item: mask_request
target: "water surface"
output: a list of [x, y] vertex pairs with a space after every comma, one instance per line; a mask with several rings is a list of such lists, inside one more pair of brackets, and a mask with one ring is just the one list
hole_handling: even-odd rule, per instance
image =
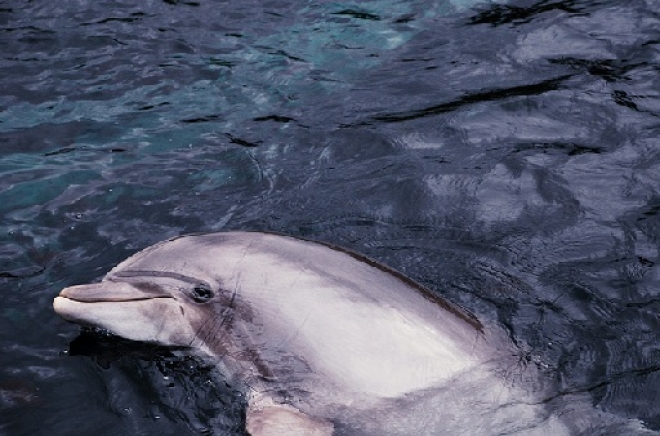
[[0, 311], [0, 434], [14, 435], [131, 434], [241, 434], [241, 400], [227, 386], [217, 385], [203, 365], [156, 350], [77, 340], [79, 329], [58, 319], [51, 309], [52, 298], [65, 286], [99, 279], [120, 260], [152, 243], [186, 232], [244, 229], [277, 231], [343, 245], [390, 265], [505, 329], [528, 358], [556, 377], [559, 395], [582, 392], [599, 411], [640, 420], [649, 428], [660, 431], [659, 256], [660, 230], [660, 80], [660, 6], [655, 1], [522, 1], [483, 3], [465, 1], [267, 2], [165, 1], [141, 2], [0, 2], [0, 286], [3, 302]]

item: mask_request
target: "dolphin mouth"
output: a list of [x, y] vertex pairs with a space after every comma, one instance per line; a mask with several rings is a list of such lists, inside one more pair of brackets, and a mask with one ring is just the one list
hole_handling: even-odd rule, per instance
[[135, 286], [127, 283], [102, 281], [98, 283], [72, 286], [63, 289], [56, 298], [61, 298], [80, 303], [111, 303], [134, 302], [165, 298], [174, 299], [172, 295], [160, 289], [146, 289], [140, 286]]
[[[53, 301], [53, 310], [65, 320], [85, 326], [105, 330], [115, 335], [129, 340], [167, 345], [180, 345], [188, 343], [191, 332], [184, 318], [185, 312], [174, 296], [167, 293], [165, 289], [154, 286], [108, 281], [102, 281], [94, 284], [73, 286], [64, 289]], [[182, 341], [180, 335], [186, 336]]]
[[132, 298], [122, 297], [73, 297], [60, 294], [55, 298], [62, 298], [79, 303], [92, 303], [115, 302], [136, 302], [157, 299], [175, 299], [171, 296], [159, 296], [137, 297]]

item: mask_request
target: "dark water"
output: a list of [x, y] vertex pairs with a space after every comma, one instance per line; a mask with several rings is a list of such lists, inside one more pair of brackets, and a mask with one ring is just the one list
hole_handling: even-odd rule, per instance
[[241, 399], [213, 379], [201, 364], [146, 347], [77, 339], [79, 329], [56, 318], [50, 301], [64, 286], [96, 280], [128, 255], [159, 240], [187, 232], [238, 229], [273, 230], [343, 245], [385, 262], [509, 331], [514, 341], [558, 378], [558, 394], [581, 392], [602, 412], [642, 420], [648, 428], [660, 430], [660, 117], [660, 3], [653, 1], [517, 1], [506, 4], [435, 1], [298, 2], [294, 1], [224, 2], [167, 0], [138, 2], [0, 2], [0, 349], [0, 435], [238, 434], [241, 424]]

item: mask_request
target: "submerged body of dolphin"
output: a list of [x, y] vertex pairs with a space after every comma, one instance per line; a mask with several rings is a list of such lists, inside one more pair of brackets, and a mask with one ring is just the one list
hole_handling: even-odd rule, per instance
[[222, 375], [247, 395], [246, 428], [253, 436], [354, 434], [365, 435], [459, 434], [482, 435], [513, 434], [525, 435], [570, 434], [579, 424], [566, 424], [548, 412], [522, 381], [531, 377], [518, 364], [512, 346], [497, 329], [485, 328], [476, 318], [387, 267], [343, 249], [286, 236], [253, 232], [231, 232], [179, 237], [145, 249], [119, 264], [99, 283], [65, 288], [54, 301], [55, 311], [69, 321], [106, 329], [124, 338], [192, 349], [215, 360]]

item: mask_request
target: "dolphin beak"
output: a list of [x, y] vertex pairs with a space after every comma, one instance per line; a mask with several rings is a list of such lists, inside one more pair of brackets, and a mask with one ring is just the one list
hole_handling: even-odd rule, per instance
[[58, 315], [67, 320], [84, 324], [95, 324], [90, 318], [91, 310], [97, 310], [111, 304], [115, 311], [124, 308], [128, 304], [139, 302], [145, 303], [159, 299], [173, 299], [173, 296], [156, 286], [147, 286], [139, 283], [133, 284], [123, 282], [103, 281], [98, 283], [72, 286], [63, 289], [53, 301], [53, 308]]
[[152, 299], [155, 298], [173, 298], [170, 294], [157, 287], [150, 287], [136, 286], [123, 282], [104, 281], [99, 283], [79, 285], [68, 287], [62, 290], [57, 298], [64, 298], [83, 303], [108, 302], [121, 302]]
[[110, 280], [105, 280], [98, 283], [73, 286], [64, 289], [53, 301], [53, 307], [56, 313], [65, 320], [83, 325], [104, 329], [124, 338], [132, 340], [156, 343], [163, 345], [188, 346], [196, 334], [184, 317], [184, 311], [175, 297], [159, 286], [144, 282], [129, 283]]

